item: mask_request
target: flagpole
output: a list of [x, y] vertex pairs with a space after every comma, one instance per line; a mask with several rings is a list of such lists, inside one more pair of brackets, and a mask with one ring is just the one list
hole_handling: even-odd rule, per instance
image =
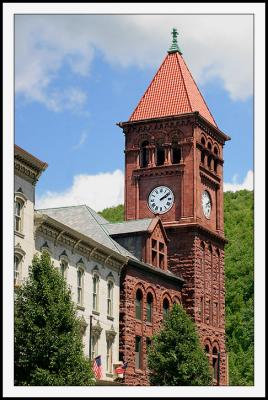
[[94, 316], [90, 315], [90, 319], [89, 334], [89, 358], [91, 361], [92, 354], [91, 349], [92, 339], [91, 341], [92, 333], [92, 317]]

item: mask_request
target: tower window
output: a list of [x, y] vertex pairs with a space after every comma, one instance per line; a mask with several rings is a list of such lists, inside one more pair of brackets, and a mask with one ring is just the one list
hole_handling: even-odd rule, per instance
[[167, 298], [165, 298], [163, 302], [163, 315], [164, 319], [165, 319], [169, 311], [169, 302]]
[[209, 141], [207, 146], [210, 151], [212, 149], [212, 145]]
[[214, 384], [218, 385], [219, 383], [219, 355], [218, 351], [216, 347], [214, 347], [212, 353], [212, 360], [213, 374], [213, 378]]
[[151, 293], [148, 293], [147, 297], [146, 310], [146, 318], [147, 322], [152, 322], [152, 313], [153, 301], [153, 297]]
[[201, 139], [201, 143], [204, 147], [205, 145], [205, 138], [203, 136]]
[[138, 289], [136, 293], [135, 306], [135, 313], [136, 319], [141, 320], [142, 318], [142, 293], [140, 289]]
[[172, 149], [172, 163], [175, 164], [180, 163], [181, 159], [181, 148], [177, 146], [173, 146]]
[[165, 158], [165, 151], [163, 147], [159, 146], [157, 146], [156, 153], [156, 165], [159, 166], [164, 164]]
[[211, 169], [212, 160], [212, 156], [210, 156], [212, 155], [208, 156], [208, 165], [207, 163], [209, 169], [210, 167]]
[[149, 143], [148, 141], [144, 141], [141, 145], [140, 160], [140, 166], [143, 168], [147, 167], [149, 162], [149, 154], [148, 149]]
[[201, 154], [201, 163], [204, 164], [205, 162], [205, 151], [202, 151]]
[[142, 356], [141, 347], [141, 338], [140, 336], [136, 336], [135, 339], [135, 368], [137, 369], [141, 369], [142, 367], [142, 359], [141, 354]]
[[217, 171], [218, 161], [216, 160], [214, 160], [214, 172], [217, 173]]

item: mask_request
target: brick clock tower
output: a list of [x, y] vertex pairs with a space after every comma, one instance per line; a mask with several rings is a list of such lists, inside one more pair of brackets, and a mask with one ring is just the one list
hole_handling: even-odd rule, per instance
[[224, 274], [224, 246], [226, 242], [224, 237], [223, 202], [223, 146], [230, 138], [219, 129], [200, 92], [184, 60], [177, 42], [177, 30], [172, 29], [173, 41], [168, 53], [146, 91], [128, 121], [119, 124], [125, 135], [125, 219], [130, 220], [146, 218], [159, 214], [169, 238], [168, 251], [168, 268], [177, 275], [184, 278], [186, 282], [182, 291], [182, 303], [197, 325], [200, 337], [214, 372], [214, 384], [223, 385], [228, 384], [227, 361], [225, 346], [225, 297]]

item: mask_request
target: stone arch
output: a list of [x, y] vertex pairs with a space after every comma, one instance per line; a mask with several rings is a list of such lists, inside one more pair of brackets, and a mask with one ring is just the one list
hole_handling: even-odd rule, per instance
[[212, 145], [213, 147], [212, 142], [213, 141], [209, 140], [207, 142], [207, 146], [206, 146], [208, 150], [212, 151]]
[[181, 305], [182, 304], [181, 299], [178, 295], [174, 295], [172, 298], [172, 303], [175, 304], [180, 304]]

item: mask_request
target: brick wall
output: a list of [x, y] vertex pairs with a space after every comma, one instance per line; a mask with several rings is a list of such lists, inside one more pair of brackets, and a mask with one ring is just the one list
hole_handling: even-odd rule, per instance
[[[125, 383], [128, 385], [149, 385], [146, 357], [146, 339], [151, 337], [160, 327], [163, 319], [163, 299], [168, 299], [170, 305], [174, 302], [181, 302], [181, 294], [179, 284], [160, 277], [148, 272], [135, 269], [134, 267], [128, 266], [121, 276], [120, 309], [120, 358], [128, 362], [128, 366], [125, 377]], [[143, 297], [142, 317], [140, 322], [135, 316], [135, 301], [137, 288], [141, 290]], [[140, 370], [135, 368], [135, 336], [141, 337], [141, 349], [142, 357]], [[153, 297], [153, 304], [152, 323], [146, 322], [146, 297], [149, 292]]]

